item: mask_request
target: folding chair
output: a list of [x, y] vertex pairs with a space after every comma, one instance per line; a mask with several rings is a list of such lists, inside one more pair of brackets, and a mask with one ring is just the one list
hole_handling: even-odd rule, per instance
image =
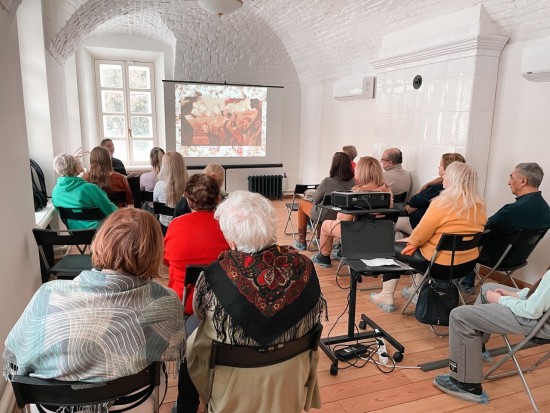
[[[303, 184], [296, 184], [295, 189], [291, 203], [287, 203], [285, 204], [288, 211], [288, 215], [284, 231], [284, 235], [288, 235], [292, 234], [295, 238], [295, 232], [292, 221], [291, 216], [293, 211], [298, 211], [299, 203], [300, 202], [296, 202], [296, 198], [303, 198], [305, 192], [311, 189], [316, 190], [319, 184], [313, 184], [309, 185]], [[287, 232], [287, 229], [290, 222], [292, 232]]]
[[[537, 361], [529, 367], [525, 368], [521, 367], [516, 357], [516, 353], [521, 350], [541, 345], [550, 344], [550, 339], [545, 339], [537, 338], [536, 336], [544, 325], [549, 321], [550, 312], [548, 309], [533, 329], [521, 342], [512, 347], [506, 334], [501, 334], [504, 340], [508, 349], [508, 353], [503, 356], [484, 376], [484, 380], [492, 380], [515, 375], [519, 375], [525, 389], [535, 412], [539, 413], [540, 411], [536, 403], [529, 387], [523, 373], [533, 371], [550, 358], [550, 351], [548, 351]], [[499, 369], [503, 364], [510, 360], [512, 358], [516, 370], [509, 371], [495, 374], [495, 371]]]
[[[14, 375], [10, 377], [16, 400], [17, 405], [21, 412], [30, 412], [26, 405], [34, 404], [59, 407], [95, 406], [97, 410], [92, 411], [101, 411], [101, 404], [111, 402], [124, 397], [127, 404], [135, 403], [134, 407], [144, 402], [154, 391], [155, 399], [154, 413], [159, 413], [159, 390], [161, 366], [161, 362], [154, 362], [139, 373], [106, 382], [97, 382], [93, 383], [62, 381], [51, 379], [43, 379], [35, 377]], [[130, 397], [137, 400], [130, 401]]]
[[117, 191], [119, 192], [115, 192], [107, 193], [107, 196], [112, 203], [118, 206], [122, 205], [123, 206], [127, 206], [126, 201], [126, 192], [124, 191]]
[[[317, 351], [323, 327], [319, 322], [310, 332], [298, 339], [268, 349], [257, 347], [232, 345], [223, 343], [213, 340], [209, 362], [209, 371], [205, 404], [208, 405], [210, 400], [215, 376], [215, 369], [216, 365], [240, 368], [255, 368], [268, 366], [281, 363], [307, 351], [313, 352]], [[262, 397], [261, 394], [256, 394], [255, 397]], [[284, 380], [284, 376], [279, 379]]]
[[182, 298], [182, 301], [184, 308], [185, 328], [187, 333], [188, 338], [196, 328], [200, 322], [198, 318], [191, 313], [187, 313], [185, 310], [186, 303], [189, 296], [193, 294], [194, 288], [198, 279], [200, 275], [209, 264], [188, 264], [186, 267], [186, 273], [184, 282], [184, 286]]
[[[508, 245], [498, 260], [493, 266], [484, 264], [481, 259], [478, 263], [492, 269], [484, 276], [482, 278], [477, 271], [476, 274], [480, 281], [479, 285], [481, 285], [495, 272], [500, 272], [505, 274], [510, 280], [516, 288], [519, 288], [512, 276], [515, 271], [527, 265], [527, 260], [528, 258], [539, 242], [545, 235], [548, 229], [544, 229], [540, 230], [519, 230], [511, 239]], [[506, 261], [506, 258], [512, 256], [516, 255], [519, 253], [521, 257], [523, 253], [522, 262], [517, 265], [510, 266]]]
[[[455, 252], [471, 250], [477, 248], [481, 250], [491, 230], [486, 230], [482, 232], [471, 234], [443, 234], [430, 261], [429, 265], [420, 280], [418, 284], [414, 286], [414, 289], [402, 310], [400, 314], [409, 315], [415, 313], [411, 311], [407, 312], [406, 310], [413, 299], [423, 286], [428, 282], [428, 278], [434, 270], [434, 266], [436, 259], [440, 252], [447, 251], [451, 253], [451, 264], [448, 266], [438, 266], [438, 270], [437, 279], [446, 279], [441, 277], [446, 277], [456, 284], [458, 280], [474, 269], [477, 262], [478, 258], [461, 264], [455, 264]], [[431, 330], [437, 335], [441, 337], [448, 335], [439, 333], [435, 330], [433, 325], [430, 325]], [[465, 301], [459, 292], [460, 302], [465, 306]], [[446, 267], [444, 270], [440, 267]]]
[[157, 215], [166, 215], [172, 217], [174, 214], [174, 208], [168, 207], [165, 203], [157, 202], [153, 202], [154, 210], [154, 214]]
[[407, 193], [408, 192], [404, 192], [399, 194], [393, 195], [393, 200], [394, 204], [397, 203], [404, 203], [406, 199]]
[[[325, 220], [332, 219], [336, 219], [337, 212], [329, 210], [323, 209], [318, 210], [317, 220], [313, 220], [309, 217], [309, 221], [312, 227], [311, 237], [307, 245], [307, 249], [309, 250], [312, 244], [318, 237], [319, 225]], [[327, 206], [332, 204], [332, 194], [325, 194], [323, 199], [319, 205]], [[316, 244], [317, 248], [320, 247]]]
[[[90, 270], [92, 267], [91, 254], [86, 254], [85, 251], [92, 241], [96, 231], [95, 229], [56, 230], [34, 228], [32, 231], [37, 244], [42, 262], [48, 275], [57, 275], [59, 278], [72, 279], [85, 270]], [[79, 247], [80, 254], [71, 254], [67, 253], [59, 262], [55, 263], [48, 259], [44, 248], [52, 248], [57, 245], [61, 246], [72, 245]], [[48, 279], [43, 279], [44, 283]]]
[[153, 202], [153, 192], [145, 191], [141, 191], [140, 194], [140, 202], [139, 207], [141, 208], [143, 207], [143, 203], [148, 202]]
[[98, 208], [71, 207], [57, 207], [58, 212], [62, 221], [68, 229], [70, 226], [68, 220], [89, 221], [95, 221], [99, 222], [105, 218], [105, 214]]

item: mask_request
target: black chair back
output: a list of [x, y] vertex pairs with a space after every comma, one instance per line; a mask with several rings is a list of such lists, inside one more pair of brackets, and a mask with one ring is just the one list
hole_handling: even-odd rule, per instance
[[62, 207], [57, 207], [57, 209], [61, 219], [68, 228], [68, 219], [83, 221], [100, 221], [105, 218], [105, 214], [98, 208], [82, 208], [78, 207], [74, 208]]
[[[54, 406], [72, 406], [95, 405], [115, 400], [148, 386], [152, 389], [156, 388], [157, 393], [160, 382], [161, 362], [154, 362], [142, 371], [131, 376], [119, 378], [108, 382], [92, 383], [74, 382], [15, 375], [10, 378], [18, 407], [22, 409], [28, 404], [34, 404]], [[154, 411], [158, 413], [158, 396]]]
[[62, 230], [56, 230], [35, 228], [32, 230], [36, 242], [39, 247], [45, 245], [90, 245], [96, 232], [96, 229], [84, 229]]
[[471, 234], [443, 234], [437, 246], [434, 254], [431, 259], [429, 267], [426, 274], [433, 270], [434, 264], [437, 257], [441, 251], [446, 251], [451, 252], [451, 263], [448, 267], [449, 279], [460, 278], [474, 269], [477, 262], [477, 259], [459, 265], [461, 269], [457, 270], [455, 260], [456, 252], [464, 251], [468, 251], [476, 248], [481, 249], [486, 241], [491, 230], [486, 230], [482, 232]]
[[122, 205], [126, 206], [126, 192], [124, 191], [119, 191], [117, 192], [106, 193], [108, 197], [111, 202], [118, 206]]
[[146, 191], [142, 191], [141, 190], [140, 195], [141, 202], [153, 202], [153, 192]]
[[407, 195], [407, 192], [406, 192], [394, 195], [393, 196], [393, 200], [394, 204], [397, 203], [404, 203]]
[[154, 214], [159, 215], [159, 214], [164, 215], [166, 215], [172, 217], [174, 214], [174, 208], [168, 207], [165, 203], [157, 202], [153, 202], [154, 208]]

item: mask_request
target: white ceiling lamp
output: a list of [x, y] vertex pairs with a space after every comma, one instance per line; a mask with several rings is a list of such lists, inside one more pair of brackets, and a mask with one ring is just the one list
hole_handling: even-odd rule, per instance
[[230, 14], [240, 8], [243, 4], [242, 0], [198, 0], [198, 5], [206, 11], [211, 14], [215, 14], [219, 16]]

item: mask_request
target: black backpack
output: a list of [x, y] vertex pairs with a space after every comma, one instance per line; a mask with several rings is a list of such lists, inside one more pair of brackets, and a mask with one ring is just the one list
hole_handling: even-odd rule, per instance
[[34, 205], [35, 211], [40, 211], [46, 206], [48, 201], [47, 198], [45, 179], [42, 169], [40, 167], [34, 160], [30, 159], [30, 165], [32, 185], [33, 193]]

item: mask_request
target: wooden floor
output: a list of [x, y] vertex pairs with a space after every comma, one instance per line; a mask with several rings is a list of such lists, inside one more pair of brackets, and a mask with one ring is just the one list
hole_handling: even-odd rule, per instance
[[[321, 386], [322, 408], [313, 412], [326, 413], [392, 412], [484, 412], [515, 413], [533, 411], [530, 402], [518, 377], [512, 377], [484, 384], [484, 389], [489, 395], [490, 401], [489, 405], [475, 405], [455, 399], [442, 393], [432, 385], [434, 375], [447, 372], [447, 367], [426, 373], [417, 368], [418, 364], [445, 359], [448, 354], [448, 338], [437, 338], [427, 326], [417, 322], [413, 316], [402, 316], [399, 311], [405, 301], [397, 292], [396, 297], [397, 312], [389, 314], [382, 311], [368, 301], [369, 292], [358, 292], [356, 324], [362, 312], [390, 334], [405, 347], [404, 359], [393, 372], [386, 374], [380, 372], [372, 362], [361, 368], [340, 368], [338, 375], [332, 377], [329, 372], [330, 360], [320, 351], [318, 378]], [[346, 308], [349, 290], [340, 288], [337, 284], [335, 274], [338, 262], [333, 260], [333, 267], [326, 269], [316, 266], [323, 293], [328, 303], [329, 321], [324, 323], [323, 337], [330, 332], [331, 336], [345, 334], [347, 330], [347, 315]], [[526, 376], [541, 412], [550, 412], [550, 362]], [[290, 200], [272, 202], [277, 209], [279, 220], [278, 244], [292, 244], [292, 237], [282, 234], [287, 212], [284, 204]], [[172, 382], [160, 412], [169, 413], [177, 396], [177, 384]], [[549, 347], [545, 346], [523, 351], [520, 358], [528, 362]], [[359, 288], [381, 286], [380, 278], [370, 278], [363, 281]], [[496, 335], [489, 343], [488, 349], [502, 347], [504, 342]], [[399, 292], [410, 283], [407, 277], [403, 277], [398, 287]], [[345, 286], [349, 285], [347, 276], [338, 281]], [[316, 252], [312, 251], [304, 253], [310, 257]], [[389, 354], [393, 354], [394, 349], [388, 345]], [[294, 212], [294, 224], [297, 219]]]
[[[448, 339], [436, 337], [427, 326], [417, 322], [413, 316], [402, 316], [399, 311], [406, 300], [396, 293], [397, 312], [389, 314], [382, 311], [367, 300], [371, 291], [358, 292], [356, 324], [362, 312], [390, 334], [405, 347], [404, 359], [393, 372], [386, 374], [380, 372], [371, 362], [361, 368], [341, 368], [335, 377], [329, 374], [330, 360], [321, 351], [318, 373], [323, 405], [321, 409], [312, 411], [323, 413], [398, 412], [487, 412], [512, 413], [533, 411], [530, 402], [518, 377], [512, 377], [483, 384], [490, 398], [489, 405], [475, 405], [455, 399], [442, 393], [432, 385], [434, 375], [448, 372], [447, 367], [426, 373], [417, 368], [418, 364], [445, 359], [448, 355]], [[332, 329], [330, 336], [345, 334], [347, 330], [347, 312], [345, 312], [349, 290], [340, 288], [337, 284], [335, 275], [338, 262], [333, 260], [333, 267], [326, 269], [316, 266], [323, 293], [328, 302], [329, 321], [324, 323], [323, 337]], [[550, 362], [526, 376], [541, 411], [550, 413]], [[273, 201], [278, 214], [279, 223], [278, 244], [292, 244], [292, 237], [283, 234], [287, 213], [285, 201]], [[162, 413], [168, 413], [177, 395], [176, 389], [172, 386], [162, 407]], [[528, 362], [542, 352], [547, 346], [527, 350], [522, 353], [522, 359]], [[378, 278], [367, 278], [359, 288], [380, 286], [382, 281]], [[498, 348], [505, 345], [500, 337], [496, 336], [490, 340], [488, 348]], [[398, 287], [398, 292], [409, 283], [408, 277], [403, 277]], [[339, 277], [341, 284], [349, 285], [348, 277]], [[388, 345], [388, 350], [392, 355], [395, 350]], [[312, 251], [304, 254], [311, 256], [316, 252]], [[293, 221], [296, 229], [296, 212]]]

